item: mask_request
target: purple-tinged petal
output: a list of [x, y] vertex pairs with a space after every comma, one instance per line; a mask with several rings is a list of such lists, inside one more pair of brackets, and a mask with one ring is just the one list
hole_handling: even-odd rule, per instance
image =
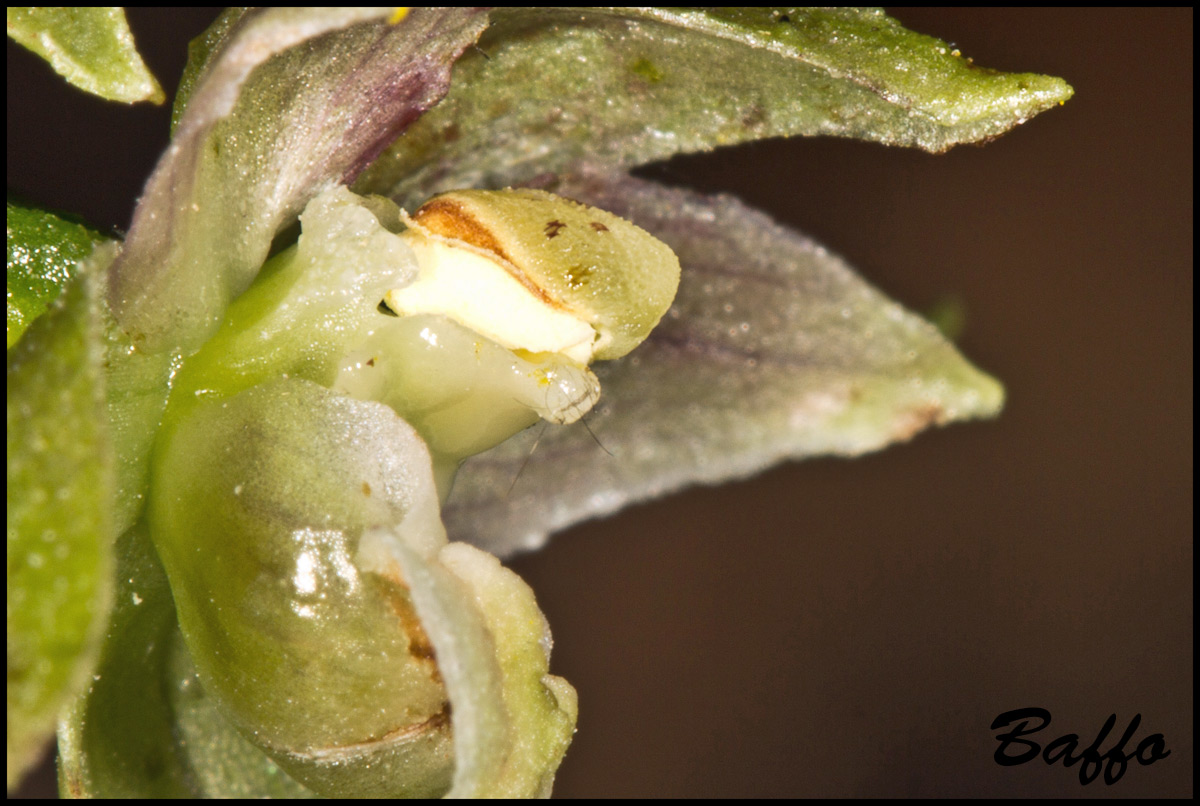
[[602, 386], [601, 400], [587, 420], [593, 435], [580, 425], [547, 429], [530, 455], [537, 429], [464, 463], [443, 514], [450, 536], [504, 554], [540, 546], [552, 531], [694, 483], [715, 483], [752, 474], [780, 461], [818, 455], [856, 455], [907, 439], [930, 425], [996, 414], [1004, 397], [999, 383], [972, 367], [936, 329], [866, 284], [839, 257], [728, 196], [707, 197], [627, 177], [594, 173], [563, 181], [551, 189], [625, 216], [666, 242], [677, 252], [684, 270], [675, 304], [646, 342], [622, 360], [594, 365]]
[[247, 287], [265, 258], [275, 233], [290, 223], [312, 196], [331, 183], [348, 182], [409, 124], [445, 94], [453, 61], [486, 27], [487, 17], [472, 9], [414, 10], [396, 24], [386, 19], [387, 10], [276, 9], [248, 12], [232, 25], [190, 97], [172, 143], [150, 179], [110, 282], [109, 303], [118, 320], [138, 345], [146, 349], [193, 349], [215, 329], [228, 302]]

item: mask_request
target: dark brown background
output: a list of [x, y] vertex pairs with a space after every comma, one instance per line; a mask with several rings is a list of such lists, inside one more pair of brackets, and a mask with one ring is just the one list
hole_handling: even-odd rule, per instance
[[[907, 26], [951, 41], [982, 66], [1063, 75], [1077, 90], [1074, 100], [984, 148], [963, 147], [939, 157], [837, 140], [775, 141], [676, 160], [643, 172], [664, 181], [735, 193], [844, 254], [870, 280], [915, 310], [955, 296], [967, 307], [964, 353], [1006, 382], [1010, 401], [999, 421], [951, 427], [870, 457], [784, 465], [748, 482], [689, 492], [572, 529], [540, 553], [511, 563], [535, 589], [556, 634], [554, 669], [579, 688], [580, 729], [558, 777], [557, 796], [1135, 796], [1192, 794], [1192, 27], [1191, 10], [1104, 11], [896, 9]], [[163, 111], [105, 105], [64, 87], [11, 43], [8, 58], [8, 186], [39, 202], [76, 211], [100, 225], [126, 226], [141, 185], [166, 141]], [[1134, 740], [1161, 731], [1172, 756], [1148, 768], [1134, 764], [1118, 784], [1079, 786], [1076, 768], [995, 765], [991, 721], [1002, 710], [1041, 706], [1053, 712], [1050, 736], [1076, 731], [1089, 741], [1112, 712], [1121, 731], [1135, 712], [1144, 720]], [[134, 10], [130, 23], [155, 72], [171, 89], [182, 67], [183, 44], [212, 18], [212, 12]]]

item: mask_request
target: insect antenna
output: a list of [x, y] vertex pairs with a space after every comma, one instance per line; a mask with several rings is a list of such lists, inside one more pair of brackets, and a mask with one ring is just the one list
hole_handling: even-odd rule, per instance
[[586, 392], [582, 392], [576, 399], [569, 402], [567, 407], [578, 413], [577, 421], [581, 423], [598, 446], [608, 455], [615, 458], [615, 455], [604, 446], [586, 420], [586, 413], [591, 407], [590, 402], [585, 409], [581, 404], [588, 396]]
[[581, 416], [579, 422], [584, 426], [595, 442], [608, 456], [616, 458], [615, 456], [598, 438], [587, 422], [585, 418]]
[[522, 462], [509, 487], [506, 493], [506, 497], [510, 494], [531, 458], [545, 431], [549, 423], [543, 420], [537, 435], [527, 454]]

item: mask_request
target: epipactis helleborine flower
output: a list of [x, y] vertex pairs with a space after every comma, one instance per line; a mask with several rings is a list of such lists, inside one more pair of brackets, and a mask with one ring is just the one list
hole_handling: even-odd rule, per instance
[[[938, 151], [995, 136], [1071, 95], [1060, 79], [979, 70], [942, 42], [909, 32], [877, 10], [500, 9], [259, 9], [226, 13], [193, 47], [170, 146], [150, 178], [124, 245], [96, 248], [69, 294], [10, 351], [10, 535], [14, 433], [50, 432], [31, 410], [14, 424], [13, 388], [33, 399], [67, 342], [89, 345], [71, 381], [106, 409], [108, 425], [76, 462], [104, 493], [102, 531], [115, 539], [115, 589], [94, 677], [59, 728], [64, 787], [88, 795], [548, 795], [578, 713], [574, 689], [549, 672], [550, 634], [529, 588], [493, 557], [538, 547], [556, 529], [686, 485], [744, 476], [787, 458], [872, 451], [933, 424], [996, 414], [1003, 392], [932, 328], [864, 283], [835, 255], [728, 196], [710, 197], [633, 178], [630, 168], [673, 155], [773, 136], [823, 133]], [[531, 456], [528, 430], [540, 417], [554, 423]], [[574, 422], [590, 409], [589, 425], [612, 457]], [[37, 526], [42, 510], [32, 503], [24, 521]]]

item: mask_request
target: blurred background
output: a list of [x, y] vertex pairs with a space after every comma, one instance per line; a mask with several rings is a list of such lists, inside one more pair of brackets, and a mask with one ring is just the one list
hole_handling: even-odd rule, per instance
[[[829, 459], [783, 465], [747, 482], [692, 490], [563, 532], [543, 551], [509, 563], [534, 588], [556, 636], [552, 668], [579, 689], [579, 731], [559, 774], [555, 796], [743, 797], [748, 796], [1191, 796], [1193, 772], [1193, 511], [1192, 10], [895, 9], [891, 10], [907, 27], [948, 40], [984, 67], [1062, 75], [1077, 91], [1074, 99], [985, 147], [960, 147], [940, 157], [835, 139], [771, 141], [673, 160], [638, 172], [667, 183], [736, 194], [844, 255], [866, 279], [915, 311], [952, 310], [964, 315], [960, 349], [1007, 385], [1008, 405], [998, 421], [951, 426], [857, 461]], [[75, 212], [97, 226], [127, 228], [136, 197], [167, 141], [168, 110], [108, 105], [67, 87], [11, 41], [7, 59], [8, 189], [33, 202]], [[995, 765], [992, 720], [1006, 710], [1036, 706], [1053, 713], [1040, 741], [1075, 732], [1085, 747], [1115, 713], [1111, 747], [1136, 713], [1142, 721], [1126, 752], [1151, 733], [1162, 733], [1171, 756], [1147, 768], [1133, 763], [1117, 784], [1080, 786], [1077, 768]], [[183, 67], [186, 44], [216, 16], [212, 9], [131, 9], [130, 26], [151, 68], [171, 95]], [[53, 795], [52, 760], [19, 794]]]

